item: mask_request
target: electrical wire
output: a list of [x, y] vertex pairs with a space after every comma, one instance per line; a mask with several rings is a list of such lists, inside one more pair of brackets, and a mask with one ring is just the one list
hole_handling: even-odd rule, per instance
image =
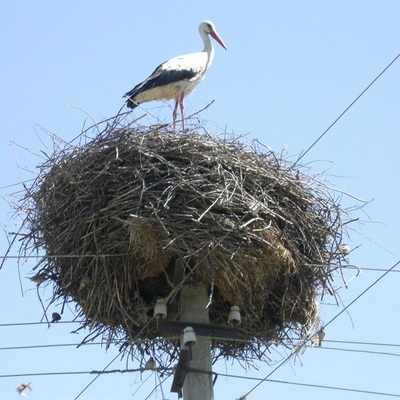
[[360, 268], [361, 271], [365, 271], [378, 272], [392, 272], [399, 273], [400, 271], [400, 270], [388, 270], [377, 268], [365, 268], [364, 267]]
[[152, 376], [152, 374], [150, 374], [145, 380], [141, 382], [141, 383], [135, 391], [136, 392], [132, 393], [132, 397], [136, 396], [135, 395], [141, 388]]
[[[120, 254], [95, 254], [75, 255], [71, 254], [67, 255], [23, 255], [25, 256], [17, 255], [12, 255], [0, 256], [0, 260], [15, 259], [19, 260], [22, 259], [50, 259], [55, 258], [59, 259], [64, 258], [77, 258], [79, 259], [91, 257], [114, 257], [125, 256], [129, 253], [122, 253]], [[351, 265], [343, 265], [339, 266], [335, 265], [331, 267], [338, 268], [338, 267], [343, 268], [349, 267], [358, 268], [362, 271], [383, 272], [388, 271], [382, 268], [366, 267], [358, 267]], [[313, 267], [318, 267], [325, 268], [330, 265], [323, 264], [319, 265], [314, 264]], [[390, 272], [400, 273], [400, 270], [390, 270]]]
[[[56, 344], [38, 345], [24, 346], [4, 347], [0, 347], [0, 351], [19, 350], [43, 349], [48, 348], [69, 347], [76, 347], [80, 345], [82, 345], [78, 343], [68, 343], [64, 344]], [[84, 346], [89, 345], [105, 345], [108, 343], [92, 342], [90, 343], [85, 343]]]
[[[120, 353], [116, 353], [118, 354], [105, 366], [101, 372], [99, 372], [97, 376], [80, 392], [77, 397], [74, 398], [74, 400], [76, 400], [93, 384], [101, 375], [120, 355]], [[146, 323], [138, 333], [138, 336], [142, 333], [147, 326], [151, 323], [152, 319]]]
[[40, 376], [44, 376], [65, 375], [75, 375], [86, 374], [90, 374], [93, 372], [91, 371], [71, 371], [69, 372], [42, 372], [30, 373], [10, 374], [2, 374], [1, 373], [0, 378], [10, 378], [23, 377]]
[[[238, 375], [226, 374], [221, 373], [221, 374], [217, 373], [217, 375], [225, 377], [229, 377], [237, 379], [257, 380], [262, 382], [266, 381], [271, 383], [275, 383], [308, 387], [312, 387], [314, 388], [336, 390], [341, 391], [360, 393], [374, 395], [386, 396], [391, 397], [400, 397], [400, 394], [390, 393], [385, 392], [371, 391], [360, 389], [349, 388], [333, 386], [304, 383], [287, 381], [279, 380], [268, 379], [266, 380], [262, 378], [242, 376]], [[239, 397], [245, 400], [247, 395]]]
[[375, 342], [365, 342], [353, 341], [333, 340], [328, 340], [324, 339], [324, 343], [332, 343], [351, 344], [360, 345], [379, 346], [396, 347], [400, 347], [400, 344], [385, 343]]
[[96, 377], [91, 380], [81, 391], [74, 399], [75, 400], [76, 400], [93, 384], [106, 370], [120, 355], [118, 352], [117, 355], [104, 367], [102, 371], [97, 371], [97, 373]]
[[292, 166], [293, 169], [303, 157], [322, 139], [339, 120], [347, 113], [350, 109], [370, 88], [397, 60], [400, 56], [400, 52], [367, 86], [353, 101], [331, 124], [308, 148], [303, 152], [301, 154], [296, 161]]
[[389, 356], [400, 357], [400, 354], [396, 353], [382, 352], [368, 350], [354, 349], [350, 349], [331, 347], [322, 346], [317, 348], [319, 349], [317, 350], [328, 350], [335, 351], [350, 352], [368, 354], [378, 355]]
[[45, 255], [12, 255], [0, 256], [0, 259], [6, 260], [9, 259], [39, 259], [66, 258], [78, 258], [83, 259], [81, 258], [96, 257], [113, 257], [126, 256], [130, 254], [128, 253], [119, 253], [117, 254], [85, 254], [81, 255], [77, 254], [67, 254]]
[[[142, 372], [146, 369], [143, 368], [137, 368], [133, 369], [122, 369], [124, 370], [118, 369], [110, 370], [106, 371], [105, 369], [101, 370], [81, 371], [70, 371], [48, 372], [25, 373], [17, 374], [4, 374], [0, 375], [0, 379], [3, 378], [30, 377], [28, 376], [50, 376], [61, 375], [59, 376], [66, 375], [81, 375], [86, 374], [86, 375], [90, 374], [103, 375], [120, 373], [121, 374], [125, 373]], [[172, 371], [172, 368], [156, 368], [155, 371]], [[109, 364], [111, 364], [112, 360]]]
[[[361, 389], [347, 388], [335, 386], [322, 385], [306, 383], [295, 382], [279, 380], [268, 379], [266, 380], [262, 378], [222, 373], [214, 372], [205, 370], [197, 369], [193, 369], [189, 368], [189, 372], [219, 376], [231, 378], [248, 380], [265, 381], [273, 383], [285, 384], [323, 389], [327, 389], [343, 391], [360, 393], [393, 397], [400, 397], [400, 394], [391, 393], [374, 391], [370, 391]], [[247, 395], [241, 397], [237, 400], [245, 400]]]
[[[216, 375], [223, 377], [263, 382], [267, 382], [299, 386], [342, 391], [368, 394], [392, 397], [400, 397], [400, 394], [375, 391], [371, 391], [360, 389], [315, 384], [269, 379], [222, 373], [198, 370], [198, 369], [193, 370], [189, 369], [190, 372]], [[137, 368], [135, 369], [129, 369], [119, 370], [121, 369], [107, 371], [103, 370], [82, 371], [75, 371], [49, 372], [14, 374], [0, 375], [0, 378], [9, 378], [39, 376], [53, 376], [58, 375], [60, 376], [86, 374], [95, 374], [98, 376], [106, 374], [143, 372], [143, 368]], [[165, 382], [170, 376], [167, 376], [153, 389], [147, 398], [155, 391], [158, 386]], [[172, 368], [166, 368], [162, 371], [172, 371]], [[86, 389], [88, 386], [74, 399], [77, 399]], [[247, 394], [245, 396], [241, 396], [241, 399], [246, 398]], [[113, 360], [108, 364], [110, 365]]]
[[[94, 345], [102, 346], [106, 345], [115, 344], [121, 344], [121, 340], [112, 340], [108, 341], [97, 342], [77, 343], [70, 343], [50, 344], [32, 345], [22, 346], [18, 346], [0, 347], [0, 351], [13, 350], [20, 350], [41, 349], [45, 348], [64, 347], [72, 347]], [[146, 339], [133, 339], [128, 341], [131, 344], [139, 344], [146, 343], [149, 341]], [[168, 337], [168, 340], [176, 340], [180, 338], [177, 336]]]
[[[0, 327], [10, 327], [23, 326], [42, 325], [48, 325], [48, 322], [18, 322], [16, 323], [2, 323], [1, 322]], [[83, 321], [59, 321], [55, 323], [59, 325], [62, 324], [81, 324], [85, 322]]]
[[[0, 351], [30, 350], [38, 349], [70, 347], [93, 346], [107, 346], [113, 344], [120, 344], [121, 340], [112, 340], [110, 341], [79, 343], [70, 343], [48, 344], [33, 345], [0, 347]], [[324, 339], [323, 343], [332, 343], [369, 346], [400, 347], [400, 344], [369, 342], [341, 341], [343, 340], [328, 340]], [[325, 349], [334, 350], [362, 352], [366, 353], [399, 356], [400, 354], [394, 353], [377, 352], [373, 351], [350, 348], [342, 348], [324, 346], [318, 349]], [[290, 342], [270, 342], [269, 345], [283, 345], [286, 347], [295, 346], [297, 345]], [[137, 344], [148, 342], [146, 339], [138, 339], [136, 340], [131, 340], [130, 343]], [[179, 337], [168, 337], [169, 340], [179, 339]], [[240, 340], [232, 339], [231, 341], [244, 342]], [[309, 345], [304, 347], [316, 348], [317, 347]], [[245, 343], [250, 342], [246, 340]]]
[[[400, 264], [400, 260], [389, 269], [387, 269], [384, 274], [383, 274], [358, 296], [325, 325], [325, 327], [331, 323], [350, 307], [355, 302], [389, 273], [393, 271], [396, 266]], [[260, 378], [259, 383], [252, 388], [244, 397], [248, 396], [249, 394], [265, 381], [270, 381], [268, 378], [278, 369], [282, 366], [288, 361], [297, 353], [298, 349], [296, 349], [287, 357], [270, 373], [263, 379]], [[119, 355], [119, 353], [102, 371], [98, 371], [97, 375], [77, 396], [74, 400], [77, 400], [100, 375], [114, 362]], [[0, 326], [20, 326], [29, 325], [44, 324], [35, 322], [33, 323], [22, 323], [4, 324], [0, 324]], [[80, 321], [65, 321], [62, 323], [77, 323]], [[373, 394], [381, 394], [379, 393], [370, 393]], [[34, 373], [29, 375], [35, 375]]]
[[341, 315], [360, 298], [379, 282], [389, 273], [393, 270], [400, 264], [400, 260], [399, 259], [392, 267], [388, 269], [377, 279], [362, 292], [337, 314], [326, 324], [323, 326], [325, 327], [332, 323], [335, 320]]
[[[392, 270], [400, 264], [400, 259], [390, 268], [370, 285], [354, 299], [345, 307], [329, 321], [324, 325], [324, 329], [325, 328], [338, 318], [341, 315], [348, 310], [349, 306], [350, 307], [364, 295], [382, 279]], [[258, 383], [249, 391], [242, 397], [245, 398], [250, 394], [264, 382], [268, 380], [268, 378], [289, 361], [292, 357], [296, 355], [299, 350], [299, 348], [294, 350], [280, 363]], [[314, 337], [317, 335], [315, 333]], [[300, 348], [304, 346], [303, 344]]]
[[[65, 375], [94, 374], [98, 375], [95, 379], [101, 375], [107, 374], [122, 373], [143, 372], [145, 368], [137, 368], [133, 369], [116, 369], [107, 371], [104, 369], [100, 371], [96, 370], [88, 371], [51, 372], [31, 373], [20, 374], [0, 375], [0, 378], [35, 376]], [[266, 379], [266, 382], [291, 384], [318, 388], [356, 392], [370, 394], [389, 396], [398, 396], [394, 394], [353, 389], [311, 384], [302, 384], [294, 382], [281, 381]], [[400, 354], [350, 349], [328, 347], [324, 346], [325, 347], [317, 347], [318, 351], [324, 350], [343, 351], [391, 356], [395, 356], [400, 357]], [[393, 346], [400, 347], [400, 344], [391, 344], [363, 342], [324, 340], [324, 343], [334, 343], [357, 344], [376, 346], [376, 345], [385, 346]], [[262, 381], [262, 378], [253, 378], [245, 376], [225, 374], [215, 372], [196, 370], [191, 371], [193, 372], [206, 373], [218, 376], [230, 377]], [[75, 346], [78, 344], [58, 344], [54, 345], [29, 346], [5, 348], [0, 348], [0, 350], [7, 350], [45, 347], [70, 346]], [[157, 371], [171, 371], [173, 368], [158, 368]], [[103, 342], [97, 342], [93, 343], [87, 343], [91, 345], [101, 345], [106, 344]], [[164, 380], [158, 384], [150, 394], [149, 397], [165, 380]], [[94, 380], [77, 396], [81, 395]]]
[[169, 376], [165, 377], [161, 382], [161, 378], [159, 382], [153, 389], [149, 394], [144, 400], [150, 399], [148, 398], [155, 392], [158, 387], [162, 388], [162, 384], [170, 377]]

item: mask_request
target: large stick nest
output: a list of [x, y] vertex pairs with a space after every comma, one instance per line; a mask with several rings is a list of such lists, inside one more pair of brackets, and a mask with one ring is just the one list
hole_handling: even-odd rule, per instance
[[225, 325], [231, 305], [238, 305], [243, 316], [238, 335], [243, 341], [236, 342], [219, 340], [215, 344], [215, 357], [263, 358], [269, 343], [302, 336], [318, 322], [317, 295], [327, 291], [332, 294], [332, 271], [340, 262], [342, 256], [338, 250], [342, 235], [341, 209], [322, 183], [292, 167], [284, 159], [256, 142], [246, 144], [238, 138], [221, 135], [214, 136], [192, 132], [178, 134], [166, 126], [136, 127], [107, 124], [95, 138], [83, 145], [59, 147], [39, 168], [39, 173], [34, 185], [25, 191], [22, 208], [29, 209], [24, 223], [28, 230], [23, 239], [24, 251], [32, 248], [45, 255], [35, 269], [36, 278], [54, 284], [53, 301], [75, 301], [84, 326], [91, 329], [90, 339], [106, 334], [109, 339], [127, 343], [136, 338], [150, 340], [140, 347], [141, 354], [157, 341], [157, 349], [173, 355], [175, 347], [168, 339], [160, 338], [152, 309], [158, 297], [165, 297], [168, 303], [168, 320], [179, 320], [179, 291], [184, 283], [194, 279], [206, 283], [210, 293], [210, 323]]

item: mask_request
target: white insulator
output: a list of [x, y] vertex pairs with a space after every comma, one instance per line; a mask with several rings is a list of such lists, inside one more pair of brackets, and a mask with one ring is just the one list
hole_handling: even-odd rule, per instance
[[154, 316], [159, 319], [165, 319], [167, 316], [167, 305], [165, 299], [157, 299], [157, 301], [154, 307]]
[[241, 323], [241, 317], [240, 310], [239, 306], [233, 306], [235, 305], [231, 306], [228, 318], [228, 322], [230, 325], [234, 325], [234, 326], [242, 324]]
[[185, 346], [195, 345], [197, 342], [196, 334], [195, 333], [192, 327], [187, 327], [183, 330], [182, 343]]

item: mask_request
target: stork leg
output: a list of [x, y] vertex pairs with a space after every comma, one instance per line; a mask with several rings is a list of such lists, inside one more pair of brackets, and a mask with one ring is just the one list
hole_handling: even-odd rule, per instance
[[175, 104], [173, 112], [173, 128], [175, 131], [176, 127], [177, 110], [178, 108], [179, 101], [178, 97], [175, 101]]
[[183, 133], [185, 130], [185, 121], [184, 108], [185, 110], [184, 103], [184, 98], [185, 96], [183, 92], [180, 97], [179, 102], [181, 112], [182, 122], [182, 127]]

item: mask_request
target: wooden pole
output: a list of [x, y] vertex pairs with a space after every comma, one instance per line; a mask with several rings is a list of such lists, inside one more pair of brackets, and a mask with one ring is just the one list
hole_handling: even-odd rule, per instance
[[[188, 372], [183, 387], [183, 396], [184, 400], [213, 400], [213, 387], [212, 376], [211, 341], [207, 338], [197, 336], [197, 343], [191, 347], [192, 351], [192, 360], [190, 361], [189, 368], [210, 372], [209, 374], [205, 373]], [[206, 307], [208, 300], [207, 286], [201, 282], [191, 282], [183, 285], [180, 294], [180, 316], [181, 322], [187, 322], [190, 327], [190, 322], [205, 323], [209, 323], [209, 313]]]

